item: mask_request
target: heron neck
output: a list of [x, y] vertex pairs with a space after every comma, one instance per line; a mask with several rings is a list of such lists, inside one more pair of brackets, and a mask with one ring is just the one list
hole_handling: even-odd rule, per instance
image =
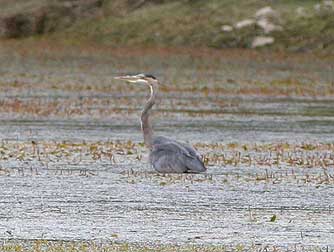
[[150, 97], [147, 101], [142, 112], [141, 117], [141, 123], [144, 139], [145, 146], [151, 149], [152, 146], [153, 132], [152, 126], [149, 117], [150, 117], [150, 113], [152, 108], [155, 103], [155, 100], [158, 89], [158, 84], [154, 83], [150, 85]]

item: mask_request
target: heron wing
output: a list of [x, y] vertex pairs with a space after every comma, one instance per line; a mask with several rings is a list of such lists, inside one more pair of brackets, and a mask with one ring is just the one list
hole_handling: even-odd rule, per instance
[[150, 154], [150, 161], [154, 168], [160, 172], [178, 172], [176, 173], [192, 172], [196, 173], [205, 171], [206, 169], [203, 163], [200, 159], [198, 154], [192, 147], [187, 145], [164, 137], [160, 137], [155, 141], [153, 142], [153, 146], [152, 150]]

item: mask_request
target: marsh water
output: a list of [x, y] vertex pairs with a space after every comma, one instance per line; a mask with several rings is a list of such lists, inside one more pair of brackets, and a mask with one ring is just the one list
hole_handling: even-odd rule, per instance
[[[177, 92], [162, 93], [153, 116], [155, 134], [168, 136], [197, 146], [202, 155], [209, 157], [207, 174], [157, 174], [147, 163], [147, 151], [142, 145], [139, 117], [141, 108], [147, 96], [145, 89], [131, 89], [131, 94], [125, 94], [123, 90], [111, 93], [92, 91], [63, 90], [39, 87], [39, 81], [44, 82], [31, 73], [23, 76], [17, 69], [18, 80], [23, 79], [23, 84], [15, 83], [19, 87], [2, 92], [0, 99], [2, 105], [0, 127], [1, 148], [0, 173], [0, 239], [31, 240], [35, 239], [58, 240], [94, 240], [136, 243], [179, 244], [259, 244], [286, 247], [301, 245], [305, 247], [334, 247], [334, 183], [333, 178], [334, 100], [329, 97], [273, 97], [214, 94], [181, 94]], [[303, 146], [286, 154], [287, 162], [276, 163], [270, 161], [275, 151], [256, 148], [272, 145]], [[234, 163], [226, 161], [226, 156], [235, 154], [245, 158], [253, 155], [259, 161]], [[290, 156], [320, 161], [303, 166]], [[111, 143], [117, 143], [115, 149], [111, 149], [109, 159], [106, 154]], [[9, 67], [4, 75], [14, 76], [14, 69]], [[218, 155], [224, 155], [224, 161], [211, 161]], [[223, 146], [218, 152], [215, 146]], [[68, 77], [68, 82], [75, 81]]]

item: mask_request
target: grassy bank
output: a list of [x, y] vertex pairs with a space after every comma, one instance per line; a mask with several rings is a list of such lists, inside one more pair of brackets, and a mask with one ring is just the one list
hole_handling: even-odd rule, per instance
[[[250, 47], [255, 36], [271, 36], [275, 38], [275, 42], [270, 46], [278, 49], [301, 50], [332, 49], [334, 34], [334, 14], [326, 8], [316, 11], [314, 6], [320, 1], [280, 1], [274, 2], [270, 5], [277, 13], [282, 30], [274, 31], [270, 34], [265, 34], [263, 30], [255, 24], [227, 32], [222, 31], [222, 25], [233, 26], [240, 21], [253, 18], [257, 10], [266, 6], [264, 2], [260, 0], [247, 1], [243, 0], [237, 2], [226, 0], [211, 0], [209, 1], [175, 1], [160, 5], [153, 5], [135, 10], [122, 17], [117, 17], [113, 14], [97, 20], [92, 20], [73, 27], [66, 33], [69, 39], [85, 40], [86, 39], [109, 45], [141, 45], [150, 46], [154, 45], [175, 46], [191, 46], [196, 47], [200, 46], [220, 48], [239, 47], [245, 48]], [[301, 11], [300, 15], [296, 15], [298, 7]]]
[[[253, 42], [256, 37], [268, 37], [273, 38], [273, 42], [265, 46], [277, 50], [300, 51], [322, 51], [331, 52], [334, 48], [334, 10], [329, 1], [325, 4], [315, 0], [301, 1], [290, 1], [290, 0], [267, 2], [259, 0], [242, 0], [238, 1], [224, 0], [196, 1], [114, 1], [106, 0], [100, 5], [91, 5], [101, 9], [88, 17], [75, 18], [73, 13], [77, 12], [66, 11], [58, 12], [51, 20], [59, 25], [53, 26], [49, 22], [46, 32], [53, 32], [52, 39], [75, 45], [85, 42], [115, 46], [161, 46], [165, 47], [178, 46], [226, 48], [249, 48], [254, 46]], [[262, 27], [255, 15], [258, 10], [267, 6], [269, 3], [274, 12], [275, 20], [270, 16], [266, 19], [279, 28], [269, 31]], [[56, 22], [62, 15], [70, 15], [69, 22]], [[236, 28], [238, 23], [247, 19], [253, 22], [245, 26]], [[0, 14], [12, 12], [13, 8], [7, 6]], [[38, 1], [34, 0], [30, 10], [36, 8]], [[16, 6], [16, 12], [21, 11], [19, 2]], [[46, 2], [40, 1], [41, 6]], [[227, 25], [229, 30], [225, 30]]]

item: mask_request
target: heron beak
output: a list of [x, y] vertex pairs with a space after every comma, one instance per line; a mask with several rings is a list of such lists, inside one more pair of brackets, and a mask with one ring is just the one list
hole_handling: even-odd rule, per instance
[[124, 75], [126, 76], [120, 76], [114, 77], [114, 79], [127, 81], [128, 82], [133, 83], [137, 82], [139, 78], [136, 76]]
[[126, 75], [124, 76], [120, 76], [114, 77], [114, 79], [128, 81], [126, 82], [133, 83], [139, 83], [143, 81], [143, 82], [147, 82], [140, 77], [136, 75], [130, 76], [132, 75]]

